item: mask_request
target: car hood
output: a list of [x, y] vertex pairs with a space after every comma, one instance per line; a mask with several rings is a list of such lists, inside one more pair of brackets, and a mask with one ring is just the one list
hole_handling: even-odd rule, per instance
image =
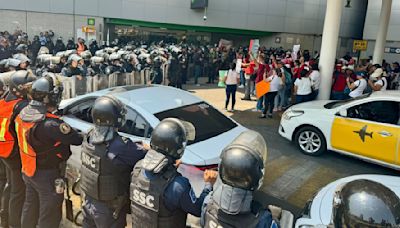
[[291, 109], [298, 110], [316, 109], [325, 110], [324, 105], [325, 105], [330, 102], [333, 102], [330, 100], [319, 100], [315, 101], [307, 102], [295, 105], [291, 107]]
[[321, 225], [328, 225], [331, 221], [332, 214], [333, 198], [336, 188], [340, 185], [354, 180], [361, 179], [365, 179], [374, 181], [382, 184], [388, 187], [400, 197], [400, 177], [383, 175], [355, 175], [357, 176], [352, 176], [340, 179], [336, 181], [329, 184], [319, 191], [312, 203], [311, 210], [311, 216], [313, 221], [318, 223], [313, 225], [323, 224]]
[[194, 161], [191, 164], [190, 161], [186, 161], [185, 159], [190, 157], [183, 156], [182, 161], [187, 164], [202, 166], [206, 165], [217, 164], [219, 163], [219, 156], [223, 149], [231, 142], [241, 133], [247, 130], [244, 126], [238, 125], [238, 126], [226, 132], [219, 135], [200, 142], [198, 142], [187, 147], [187, 148], [192, 154], [197, 156], [201, 158], [203, 162], [198, 161]]

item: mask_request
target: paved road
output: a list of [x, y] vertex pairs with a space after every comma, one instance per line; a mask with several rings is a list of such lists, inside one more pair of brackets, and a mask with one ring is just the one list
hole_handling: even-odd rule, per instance
[[[375, 174], [400, 175], [399, 172], [335, 153], [329, 152], [319, 157], [313, 157], [304, 155], [298, 151], [296, 147], [290, 142], [279, 136], [278, 131], [280, 117], [281, 113], [275, 113], [273, 119], [258, 119], [259, 113], [250, 111], [256, 106], [256, 101], [245, 101], [239, 100], [243, 95], [239, 89], [237, 101], [236, 110], [234, 113], [224, 111], [225, 93], [224, 89], [218, 88], [214, 85], [202, 85], [201, 87], [187, 86], [185, 89], [205, 100], [221, 111], [246, 127], [259, 132], [264, 136], [268, 146], [268, 160], [264, 179], [264, 183], [260, 190], [256, 195], [259, 200], [266, 204], [275, 204], [293, 212], [296, 216], [308, 200], [321, 188], [333, 181], [343, 177], [359, 174]], [[74, 207], [75, 213], [79, 208], [79, 198], [74, 196]], [[64, 220], [63, 227], [76, 227]]]
[[258, 198], [266, 203], [277, 204], [291, 210], [297, 214], [305, 204], [320, 188], [333, 181], [343, 177], [359, 174], [375, 174], [400, 175], [399, 172], [362, 161], [332, 152], [329, 152], [319, 157], [315, 157], [304, 155], [290, 142], [279, 136], [278, 131], [280, 117], [281, 113], [275, 113], [273, 119], [258, 119], [259, 113], [250, 111], [256, 106], [256, 101], [243, 101], [239, 98], [243, 96], [240, 90], [237, 94], [237, 104], [233, 113], [223, 111], [224, 105], [225, 93], [223, 89], [208, 85], [199, 87], [188, 86], [189, 91], [202, 98], [221, 110], [226, 114], [248, 128], [260, 132], [264, 137], [268, 146], [268, 159], [264, 181], [261, 191], [257, 193]]

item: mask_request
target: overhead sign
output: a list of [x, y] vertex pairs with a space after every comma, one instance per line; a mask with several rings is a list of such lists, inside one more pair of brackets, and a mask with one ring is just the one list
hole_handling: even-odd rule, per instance
[[387, 53], [400, 54], [400, 47], [386, 47], [385, 49], [385, 53]]
[[353, 43], [353, 50], [360, 51], [366, 51], [367, 49], [367, 40], [354, 40]]
[[82, 32], [87, 33], [95, 33], [96, 31], [95, 27], [91, 26], [82, 26]]
[[93, 18], [88, 18], [87, 21], [87, 25], [92, 26], [96, 25], [95, 24], [95, 19]]
[[207, 7], [208, 7], [208, 0], [191, 0], [191, 9], [203, 9]]

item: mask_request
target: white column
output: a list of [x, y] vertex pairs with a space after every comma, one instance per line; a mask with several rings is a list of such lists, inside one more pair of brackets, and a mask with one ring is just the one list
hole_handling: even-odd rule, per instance
[[388, 28], [391, 12], [392, 0], [382, 0], [382, 5], [379, 22], [378, 32], [376, 40], [375, 45], [373, 56], [373, 64], [382, 64], [383, 57], [386, 41]]
[[321, 48], [320, 58], [319, 65], [321, 76], [321, 83], [319, 91], [318, 100], [326, 100], [330, 98], [331, 89], [332, 83], [332, 77], [333, 73], [337, 47], [340, 27], [342, 11], [344, 7], [344, 3], [343, 0], [327, 0], [327, 5], [323, 30]]

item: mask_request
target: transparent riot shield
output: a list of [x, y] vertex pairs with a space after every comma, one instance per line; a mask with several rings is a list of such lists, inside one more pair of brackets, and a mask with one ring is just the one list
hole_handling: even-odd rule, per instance
[[73, 92], [74, 97], [80, 95], [86, 94], [87, 92], [87, 77], [83, 77], [80, 79], [79, 80], [77, 76], [72, 76], [72, 85], [74, 89]]

